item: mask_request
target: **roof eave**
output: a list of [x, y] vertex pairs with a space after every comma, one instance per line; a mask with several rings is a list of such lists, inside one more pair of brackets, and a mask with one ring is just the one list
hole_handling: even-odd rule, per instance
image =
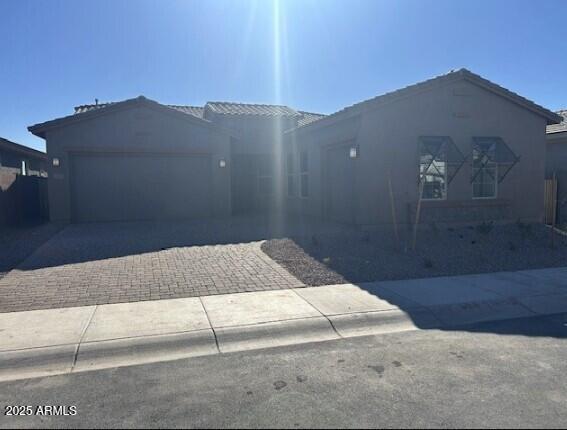
[[138, 103], [143, 100], [148, 100], [141, 96], [137, 98], [125, 100], [105, 107], [86, 111], [85, 112], [77, 113], [63, 117], [28, 126], [28, 131], [37, 136], [45, 139], [45, 133], [50, 130], [71, 124], [80, 122], [113, 112], [129, 108], [133, 105]]
[[347, 107], [321, 119], [305, 125], [293, 128], [287, 131], [286, 134], [291, 134], [315, 129], [319, 127], [332, 124], [336, 121], [358, 115], [362, 112], [367, 111], [387, 101], [396, 100], [403, 97], [411, 96], [414, 92], [438, 83], [451, 82], [463, 79], [477, 85], [527, 109], [540, 116], [544, 117], [547, 121], [547, 125], [557, 124], [565, 120], [562, 116], [543, 107], [507, 89], [465, 69], [461, 69], [456, 71], [420, 82], [408, 86], [391, 92], [383, 94]]
[[37, 124], [27, 127], [32, 134], [45, 139], [45, 133], [49, 130], [90, 119], [95, 118], [99, 116], [126, 109], [136, 105], [145, 105], [151, 108], [158, 109], [162, 111], [176, 116], [181, 119], [187, 120], [203, 126], [207, 127], [232, 135], [229, 130], [218, 126], [206, 119], [182, 112], [166, 105], [163, 105], [153, 100], [141, 96], [136, 98], [114, 103], [103, 108], [95, 109], [80, 113], [71, 115]]
[[357, 116], [361, 114], [362, 109], [354, 110], [342, 110], [335, 113], [338, 115], [333, 114], [326, 116], [306, 124], [295, 127], [285, 131], [284, 134], [290, 135], [297, 132], [301, 132], [313, 130], [320, 126], [330, 125], [336, 122], [349, 119]]
[[547, 119], [547, 125], [557, 124], [563, 121], [564, 118], [560, 115], [545, 108], [505, 88], [486, 79], [467, 70], [461, 70], [460, 73], [462, 74], [463, 78], [475, 84], [485, 88], [531, 111]]
[[564, 131], [560, 131], [550, 132], [546, 133], [546, 136], [547, 140], [557, 140], [567, 138], [567, 130], [562, 130]]
[[16, 143], [4, 138], [0, 138], [0, 147], [5, 147], [7, 150], [16, 152], [43, 159], [46, 159], [47, 157], [46, 153], [37, 150], [20, 144]]

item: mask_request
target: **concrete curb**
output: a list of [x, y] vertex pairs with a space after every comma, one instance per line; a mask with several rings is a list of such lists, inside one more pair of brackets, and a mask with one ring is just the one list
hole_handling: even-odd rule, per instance
[[342, 337], [353, 337], [374, 335], [411, 330], [436, 328], [440, 326], [440, 322], [427, 309], [417, 309], [411, 311], [411, 317], [406, 312], [399, 310], [393, 310], [375, 311], [347, 314], [336, 315], [328, 317], [336, 330]]
[[519, 298], [518, 301], [525, 307], [534, 313], [534, 314], [543, 315], [554, 313], [558, 313], [567, 312], [567, 294], [555, 294], [551, 295], [537, 295]]
[[[539, 315], [517, 304], [512, 312], [504, 307], [505, 313], [498, 313], [499, 307], [489, 303], [442, 306], [431, 309], [413, 309], [410, 314], [400, 310], [374, 311], [306, 318], [249, 325], [199, 330], [181, 333], [156, 335], [82, 343], [78, 345], [66, 345], [0, 352], [0, 382], [119, 367], [240, 351], [333, 340], [344, 338], [377, 335], [410, 330], [455, 328], [464, 324]], [[464, 312], [462, 308], [476, 310], [471, 314]], [[490, 309], [492, 317], [485, 310]], [[478, 308], [482, 315], [479, 319]]]
[[326, 317], [312, 317], [283, 321], [271, 322], [246, 326], [241, 326], [218, 328], [214, 329], [216, 334], [220, 351], [224, 353], [245, 350], [258, 349], [295, 344], [326, 341], [329, 340], [340, 339]]
[[450, 327], [473, 322], [531, 316], [536, 315], [514, 301], [505, 300], [493, 303], [473, 303], [440, 306], [432, 308], [417, 308], [407, 312], [398, 309], [361, 312], [269, 322], [250, 325], [222, 327], [184, 332], [88, 342], [75, 344], [0, 352], [0, 381], [12, 380], [133, 365], [223, 353], [333, 340], [341, 338], [376, 335], [402, 331]]
[[53, 375], [53, 374], [70, 373], [72, 368], [77, 348], [78, 345], [69, 344], [65, 345], [0, 352], [0, 381], [5, 381]]
[[157, 335], [91, 342], [80, 343], [77, 358], [72, 370], [76, 372], [131, 365], [199, 356], [217, 354], [218, 350], [214, 334], [211, 329], [207, 329], [181, 333]]

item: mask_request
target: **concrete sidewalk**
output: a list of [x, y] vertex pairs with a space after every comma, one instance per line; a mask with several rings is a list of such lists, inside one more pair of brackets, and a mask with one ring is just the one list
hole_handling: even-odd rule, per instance
[[187, 357], [334, 339], [416, 329], [448, 329], [475, 322], [567, 312], [567, 267], [537, 270], [371, 283], [356, 285], [351, 284], [129, 303], [8, 313], [0, 314], [0, 380], [6, 380], [136, 364]]

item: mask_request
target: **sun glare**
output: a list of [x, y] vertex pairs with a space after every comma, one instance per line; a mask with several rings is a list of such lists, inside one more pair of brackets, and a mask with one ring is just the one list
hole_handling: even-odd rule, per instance
[[[282, 27], [285, 28], [284, 17], [282, 14], [282, 6], [280, 0], [273, 0], [272, 7], [273, 33], [273, 78], [274, 104], [282, 104], [282, 90], [283, 86], [282, 71], [282, 45], [284, 42], [285, 32], [282, 32]], [[273, 122], [273, 134], [275, 153], [274, 161], [275, 163], [275, 190], [277, 190], [274, 194], [276, 210], [273, 213], [272, 222], [277, 231], [283, 227], [283, 196], [282, 187], [283, 176], [282, 165], [283, 157], [282, 138], [283, 126], [281, 117], [279, 120]]]

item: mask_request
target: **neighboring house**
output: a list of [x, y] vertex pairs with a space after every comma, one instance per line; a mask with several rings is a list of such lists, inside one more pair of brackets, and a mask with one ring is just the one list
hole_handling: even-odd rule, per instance
[[285, 106], [209, 102], [203, 107], [163, 105], [142, 97], [121, 102], [79, 106], [73, 115], [28, 127], [31, 132], [45, 139], [50, 162], [49, 171], [50, 212], [52, 220], [83, 221], [127, 220], [216, 216], [276, 209], [363, 225], [392, 223], [392, 200], [398, 223], [411, 222], [421, 193], [423, 221], [541, 220], [543, 212], [543, 183], [545, 167], [545, 126], [559, 122], [559, 115], [463, 69], [346, 108], [329, 116], [298, 111]]
[[547, 150], [546, 173], [546, 178], [551, 179], [555, 176], [558, 182], [557, 194], [558, 208], [558, 223], [567, 224], [567, 110], [563, 110], [556, 112], [564, 118], [561, 123], [553, 125], [547, 126]]
[[18, 144], [0, 137], [0, 228], [7, 225], [14, 225], [29, 221], [35, 221], [47, 218], [47, 184], [46, 180], [47, 172], [47, 154]]
[[18, 174], [25, 176], [47, 176], [47, 154], [10, 141], [4, 138], [0, 137], [0, 172], [8, 172]]

